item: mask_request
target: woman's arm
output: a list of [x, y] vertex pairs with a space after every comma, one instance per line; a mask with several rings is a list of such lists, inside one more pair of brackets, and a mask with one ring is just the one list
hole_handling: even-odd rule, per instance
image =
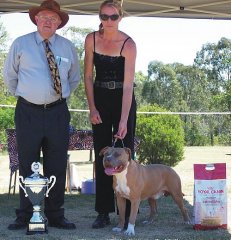
[[94, 98], [93, 85], [93, 67], [94, 69], [93, 62], [93, 44], [94, 40], [93, 37], [93, 33], [91, 33], [86, 37], [85, 42], [85, 49], [84, 68], [84, 78], [85, 90], [88, 102], [90, 113], [90, 120], [92, 124], [98, 124], [102, 122], [102, 121], [98, 112], [95, 106]]
[[127, 132], [127, 122], [131, 106], [132, 100], [133, 91], [134, 83], [135, 72], [136, 52], [136, 46], [135, 42], [131, 39], [129, 39], [125, 44], [123, 52], [123, 56], [125, 57], [125, 62], [124, 81], [123, 90], [122, 105], [121, 116], [117, 134], [114, 136], [122, 139], [126, 136]]

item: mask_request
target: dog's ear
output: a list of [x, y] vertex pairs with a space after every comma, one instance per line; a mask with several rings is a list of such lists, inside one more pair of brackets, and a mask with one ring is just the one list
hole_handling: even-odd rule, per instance
[[124, 147], [126, 153], [128, 153], [129, 157], [128, 161], [129, 160], [130, 162], [131, 158], [131, 152], [130, 148]]
[[108, 146], [102, 149], [101, 150], [99, 153], [99, 157], [100, 156], [104, 155], [107, 150], [109, 147]]

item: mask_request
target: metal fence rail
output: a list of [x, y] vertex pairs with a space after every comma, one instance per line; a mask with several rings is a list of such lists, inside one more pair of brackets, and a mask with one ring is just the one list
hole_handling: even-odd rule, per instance
[[[222, 112], [216, 111], [207, 112], [205, 111], [175, 112], [168, 111], [164, 112], [147, 112], [137, 111], [137, 115], [145, 115], [149, 116], [160, 115], [164, 116], [169, 115], [178, 115], [181, 119], [183, 124], [182, 125], [184, 129], [185, 139], [185, 144], [188, 146], [193, 146], [216, 145], [224, 145], [226, 146], [231, 144], [231, 123], [230, 121], [231, 111]], [[71, 119], [70, 126], [77, 130], [89, 130], [92, 128], [91, 124], [89, 120], [89, 110], [85, 109], [75, 109], [69, 108], [71, 115]], [[10, 105], [0, 104], [0, 109], [7, 108], [15, 108], [15, 105]], [[5, 148], [5, 136], [0, 140], [1, 145], [0, 148]]]
[[[231, 115], [231, 113], [230, 111], [226, 112], [202, 112], [198, 111], [194, 112], [169, 112], [171, 111], [163, 112], [145, 112], [137, 111], [137, 114], [148, 114], [152, 115], [152, 114], [175, 115]], [[69, 109], [70, 112], [89, 112], [89, 110], [81, 109]], [[0, 107], [13, 108], [15, 108], [15, 105], [8, 105], [0, 104]]]

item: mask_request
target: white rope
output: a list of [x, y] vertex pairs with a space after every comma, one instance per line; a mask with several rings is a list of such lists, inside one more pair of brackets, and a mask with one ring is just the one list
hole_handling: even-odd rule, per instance
[[75, 109], [69, 109], [69, 111], [74, 112], [89, 112], [89, 110]]
[[139, 114], [153, 114], [168, 115], [230, 115], [231, 113], [231, 112], [136, 112]]
[[[199, 111], [195, 112], [144, 112], [138, 111], [137, 114], [141, 114], [158, 115], [156, 114], [163, 115], [231, 115], [231, 112], [197, 112]], [[89, 110], [77, 109], [69, 109], [69, 111], [74, 112], [89, 112]], [[1, 107], [15, 108], [15, 105], [8, 105], [0, 104], [0, 108]]]
[[0, 104], [0, 107], [4, 107], [15, 108], [15, 105], [4, 105]]

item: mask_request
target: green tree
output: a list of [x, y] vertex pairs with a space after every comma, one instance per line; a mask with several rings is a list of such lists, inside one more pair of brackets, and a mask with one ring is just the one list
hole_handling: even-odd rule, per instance
[[146, 77], [140, 70], [139, 72], [135, 73], [135, 86], [134, 90], [136, 98], [137, 105], [137, 109], [138, 108], [142, 106], [147, 104], [146, 103], [145, 98], [142, 97], [142, 93], [144, 84], [147, 79], [147, 75]]
[[[217, 43], [208, 43], [202, 46], [202, 49], [198, 52], [194, 61], [194, 65], [198, 67], [204, 71], [207, 76], [207, 82], [208, 80], [207, 88], [211, 98], [209, 102], [208, 111], [230, 111], [231, 107], [231, 94], [230, 90], [231, 82], [230, 74], [231, 68], [231, 40], [223, 37]], [[210, 137], [213, 144], [216, 137], [212, 134], [220, 133], [224, 132], [226, 135], [230, 135], [231, 131], [230, 120], [230, 116], [226, 116], [222, 115], [224, 116], [219, 117], [219, 121], [215, 118], [209, 122], [210, 130]], [[222, 138], [225, 139], [231, 139], [229, 138]], [[220, 129], [222, 125], [223, 129]]]
[[[62, 35], [70, 39], [75, 46], [79, 57], [80, 62], [81, 76], [81, 80], [79, 85], [75, 91], [74, 91], [69, 100], [68, 105], [70, 109], [78, 109], [87, 110], [88, 106], [85, 92], [83, 80], [84, 58], [84, 42], [86, 37], [88, 33], [92, 32], [93, 30], [89, 28], [85, 28], [83, 29], [72, 26], [70, 27], [64, 28], [62, 31]], [[90, 124], [88, 118], [88, 112], [73, 112], [72, 110], [71, 115], [71, 125], [78, 129], [88, 129], [90, 128]]]
[[209, 85], [208, 86], [210, 90], [214, 95], [220, 93], [225, 90], [227, 85], [230, 81], [231, 59], [231, 42], [229, 39], [225, 38], [221, 38], [218, 42], [217, 44], [213, 43], [208, 43], [202, 46], [202, 49], [198, 52], [194, 61], [194, 65], [199, 67], [199, 68], [203, 69], [208, 76]]
[[209, 102], [211, 98], [210, 93], [207, 89], [207, 80], [206, 76], [204, 72], [198, 68], [194, 66], [186, 66], [182, 64], [176, 63], [175, 63], [171, 65], [175, 72], [177, 80], [180, 86], [181, 92], [181, 99], [179, 103], [178, 101], [178, 107], [176, 106], [180, 112], [181, 111], [204, 111], [209, 108], [208, 107], [208, 102]]
[[[0, 103], [3, 104], [8, 96], [8, 92], [5, 85], [4, 86], [3, 77], [3, 66], [6, 55], [7, 49], [7, 43], [9, 39], [8, 33], [7, 32], [2, 22], [0, 22], [0, 67], [0, 99], [1, 99]], [[0, 19], [1, 21], [1, 17]]]
[[[184, 66], [183, 64], [176, 63], [172, 64], [177, 77], [177, 81], [178, 81], [181, 87], [182, 97], [181, 101], [179, 101], [177, 109], [181, 112], [200, 112], [207, 111], [211, 100], [211, 95], [207, 87], [207, 79], [206, 75], [204, 71], [195, 66]], [[208, 138], [209, 135], [213, 136], [213, 129], [210, 120], [212, 118], [206, 118], [200, 115], [182, 115], [181, 118], [184, 122], [185, 139], [186, 145], [196, 145], [194, 146], [202, 145], [206, 145], [210, 142]]]
[[148, 79], [144, 84], [142, 93], [142, 97], [145, 99], [148, 104], [157, 104], [165, 108], [173, 110], [181, 98], [180, 93], [181, 95], [180, 86], [177, 80], [175, 71], [174, 70], [171, 65], [166, 65], [161, 62], [157, 61], [152, 61], [148, 66]]
[[[9, 92], [4, 84], [3, 77], [3, 66], [6, 55], [7, 49], [7, 43], [9, 39], [8, 34], [2, 22], [0, 22], [0, 100], [0, 104], [13, 105], [15, 104], [15, 100], [14, 97], [10, 96]], [[0, 142], [6, 142], [6, 136], [5, 129], [14, 127], [14, 120], [13, 122], [14, 116], [14, 108], [7, 108], [1, 107], [0, 110]]]

